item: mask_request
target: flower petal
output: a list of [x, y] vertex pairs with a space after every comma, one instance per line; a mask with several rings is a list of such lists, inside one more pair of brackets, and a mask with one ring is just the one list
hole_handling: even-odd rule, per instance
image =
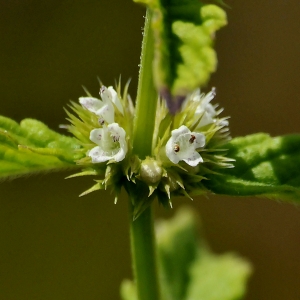
[[100, 93], [101, 99], [104, 100], [102, 101], [106, 103], [108, 102], [112, 102], [112, 97], [111, 93], [107, 88], [107, 87], [103, 85], [103, 87], [102, 85], [100, 89]]
[[80, 104], [84, 107], [90, 111], [94, 113], [96, 113], [96, 111], [100, 109], [103, 105], [102, 101], [99, 100], [99, 99], [91, 97], [80, 97], [79, 100]]
[[172, 133], [171, 132], [173, 138], [175, 139], [179, 137], [180, 135], [188, 133], [192, 133], [191, 132], [185, 125], [180, 126], [178, 129], [173, 130]]
[[108, 90], [111, 94], [111, 99], [114, 104], [120, 112], [124, 115], [124, 110], [120, 100], [117, 93], [113, 88], [111, 85], [109, 88], [108, 86]]
[[176, 152], [174, 150], [174, 139], [172, 136], [168, 141], [166, 145], [166, 154], [167, 156], [170, 160], [172, 162], [175, 164], [179, 163], [180, 159]]
[[114, 108], [112, 104], [112, 103], [107, 102], [107, 103], [103, 105], [100, 109], [95, 112], [97, 116], [101, 117], [109, 124], [114, 122]]
[[193, 167], [197, 166], [199, 163], [203, 162], [203, 159], [202, 158], [198, 152], [194, 151], [192, 154], [192, 155], [185, 159], [183, 159], [186, 163]]
[[88, 152], [88, 156], [90, 156], [92, 160], [92, 163], [99, 163], [104, 162], [110, 159], [110, 157], [106, 156], [103, 151], [99, 146], [96, 146]]
[[195, 120], [195, 124], [199, 119], [200, 118], [201, 119], [197, 127], [198, 128], [214, 123], [215, 121], [214, 119], [217, 115], [218, 114], [215, 108], [210, 102], [215, 96], [216, 95], [215, 88], [211, 88], [213, 89], [207, 94], [200, 94], [200, 91], [198, 91], [192, 96], [191, 100], [195, 102], [198, 102], [199, 104], [196, 109], [194, 117]]
[[198, 128], [214, 123], [214, 119], [212, 118], [212, 114], [211, 116], [208, 112], [205, 111], [202, 115], [200, 122], [198, 123], [197, 128]]
[[205, 145], [206, 139], [204, 134], [200, 133], [193, 132], [192, 135], [196, 136], [195, 137], [194, 143], [195, 147], [195, 149], [204, 147]]
[[166, 154], [170, 161], [176, 164], [183, 160], [184, 161], [191, 166], [195, 166], [204, 161], [203, 160], [199, 153], [195, 150], [202, 147], [205, 145], [205, 135], [201, 133], [195, 132], [191, 132], [186, 126], [182, 125], [181, 127], [172, 131], [171, 136], [167, 143], [165, 148]]
[[121, 161], [125, 158], [127, 151], [127, 144], [126, 147], [122, 148], [122, 146], [119, 151], [115, 154], [113, 158], [116, 162], [120, 162]]
[[95, 147], [86, 154], [91, 157], [93, 163], [104, 162], [109, 160], [113, 160], [116, 162], [122, 161], [125, 157], [128, 150], [126, 139], [126, 134], [125, 130], [116, 123], [112, 123], [105, 127], [98, 129], [93, 129], [90, 133], [90, 140], [99, 146]]
[[103, 134], [103, 130], [105, 129], [102, 128], [98, 128], [100, 129], [93, 129], [90, 133], [90, 140], [95, 143], [99, 145], [100, 141], [101, 142]]

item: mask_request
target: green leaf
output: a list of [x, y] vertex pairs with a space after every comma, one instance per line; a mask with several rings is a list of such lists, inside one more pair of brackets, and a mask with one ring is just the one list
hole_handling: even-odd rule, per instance
[[80, 158], [81, 154], [77, 150], [81, 147], [76, 139], [59, 134], [51, 130], [44, 124], [38, 121], [31, 119], [25, 119], [19, 124], [8, 118], [0, 116], [0, 179], [4, 179], [10, 177], [17, 177], [39, 172], [44, 172], [55, 171], [63, 169], [78, 168], [74, 161]]
[[227, 157], [235, 159], [234, 168], [230, 169], [223, 169], [219, 171], [220, 175], [211, 175], [207, 176], [209, 180], [202, 183], [213, 192], [218, 194], [240, 196], [265, 196], [270, 198], [283, 199], [300, 202], [300, 134], [295, 134], [272, 138], [267, 134], [259, 133], [243, 137], [236, 138], [223, 147], [228, 149]]
[[201, 251], [199, 254], [190, 271], [191, 280], [187, 292], [186, 300], [199, 300], [197, 299], [206, 300], [235, 300], [242, 299], [246, 292], [246, 282], [251, 272], [250, 264], [233, 254], [216, 255], [212, 254], [207, 251]]
[[180, 300], [184, 299], [189, 281], [189, 269], [195, 259], [198, 245], [197, 238], [197, 225], [195, 213], [189, 209], [181, 209], [173, 219], [158, 223], [156, 228], [157, 233], [158, 257], [159, 261], [162, 295], [164, 300]]
[[153, 71], [155, 84], [161, 94], [167, 101], [168, 106], [171, 112], [175, 113], [180, 107], [182, 102], [186, 95], [195, 89], [206, 84], [212, 72], [216, 71], [217, 61], [216, 53], [213, 48], [215, 32], [219, 29], [227, 24], [226, 14], [223, 9], [215, 5], [209, 4], [204, 4], [197, 0], [135, 0], [134, 1], [146, 4], [152, 13], [152, 29], [155, 40], [155, 59], [153, 65]]
[[180, 300], [184, 299], [189, 300], [213, 300], [217, 299], [228, 300], [238, 300], [245, 292], [246, 280], [250, 274], [251, 269], [249, 263], [233, 254], [215, 255], [209, 251], [205, 242], [201, 239], [197, 238], [198, 217], [191, 209], [181, 209], [172, 220], [162, 222], [157, 228], [158, 248], [158, 256], [159, 260], [163, 300]]
[[[246, 281], [252, 271], [249, 263], [233, 254], [215, 255], [210, 252], [202, 239], [197, 238], [199, 218], [192, 209], [185, 208], [181, 208], [171, 220], [157, 222], [156, 227], [158, 260], [161, 291], [161, 299], [166, 300], [220, 300], [238, 300], [245, 293], [246, 285]], [[123, 300], [137, 300], [135, 284], [129, 280], [123, 280], [121, 287], [121, 295]]]

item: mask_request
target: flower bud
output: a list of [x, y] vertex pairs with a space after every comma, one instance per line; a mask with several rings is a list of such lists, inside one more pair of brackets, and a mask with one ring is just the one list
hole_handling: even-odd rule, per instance
[[162, 176], [163, 170], [160, 163], [152, 158], [148, 157], [146, 159], [142, 161], [140, 171], [140, 177], [143, 181], [149, 185], [154, 185], [160, 182]]

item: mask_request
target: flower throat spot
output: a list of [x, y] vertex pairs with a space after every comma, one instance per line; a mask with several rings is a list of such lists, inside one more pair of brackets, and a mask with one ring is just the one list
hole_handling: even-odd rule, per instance
[[98, 121], [99, 123], [99, 124], [103, 126], [105, 122], [105, 121], [101, 116], [101, 119], [100, 117]]
[[191, 139], [190, 137], [189, 142], [191, 145], [195, 140], [196, 139], [195, 135], [191, 135]]
[[113, 142], [119, 142], [119, 136], [113, 136], [112, 138]]
[[174, 148], [174, 152], [178, 153], [180, 150], [180, 148], [178, 144], [175, 144], [173, 150]]
[[105, 86], [101, 86], [100, 91], [100, 95], [105, 92], [106, 88]]

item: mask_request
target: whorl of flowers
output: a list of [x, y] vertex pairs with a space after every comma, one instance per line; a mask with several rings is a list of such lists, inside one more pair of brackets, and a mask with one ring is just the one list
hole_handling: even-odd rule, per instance
[[[78, 115], [76, 116], [67, 111], [71, 124], [68, 129], [81, 143], [82, 159], [76, 162], [82, 166], [83, 172], [71, 176], [95, 175], [96, 184], [80, 195], [84, 195], [100, 189], [112, 188], [115, 193], [115, 203], [123, 185], [128, 192], [135, 191], [132, 198], [136, 208], [135, 218], [157, 197], [160, 203], [166, 206], [172, 207], [172, 195], [184, 195], [188, 196], [207, 193], [202, 183], [208, 173], [217, 172], [218, 168], [225, 168], [232, 167], [231, 160], [225, 156], [226, 151], [220, 146], [229, 140], [228, 118], [219, 118], [222, 109], [217, 110], [217, 105], [210, 104], [215, 96], [215, 88], [205, 95], [198, 90], [187, 96], [180, 112], [173, 116], [168, 112], [164, 100], [160, 99], [157, 107], [155, 127], [153, 141], [152, 155], [142, 160], [132, 152], [132, 129], [135, 110], [130, 97], [127, 92], [128, 84], [121, 95], [120, 83], [116, 90], [112, 87], [102, 86], [100, 90], [100, 100], [89, 95], [79, 98], [80, 105], [72, 102], [71, 109]], [[144, 191], [148, 188], [148, 196], [144, 198], [138, 195], [136, 191]]]

